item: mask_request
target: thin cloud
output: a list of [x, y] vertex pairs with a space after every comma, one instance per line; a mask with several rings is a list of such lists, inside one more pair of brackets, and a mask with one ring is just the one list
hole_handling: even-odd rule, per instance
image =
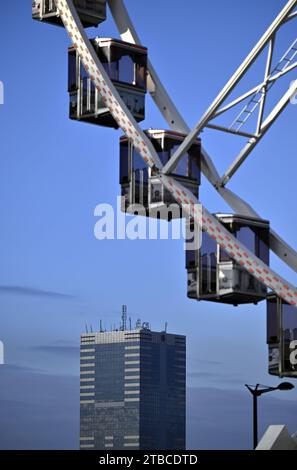
[[27, 296], [44, 298], [59, 299], [65, 299], [63, 300], [74, 298], [74, 296], [67, 294], [53, 291], [49, 291], [42, 289], [30, 287], [22, 286], [15, 286], [13, 285], [9, 286], [5, 286], [1, 285], [0, 288], [0, 294], [6, 295], [21, 296]]
[[41, 352], [60, 355], [77, 355], [79, 352], [79, 346], [55, 345], [38, 345], [40, 346], [35, 346], [31, 348], [30, 349]]

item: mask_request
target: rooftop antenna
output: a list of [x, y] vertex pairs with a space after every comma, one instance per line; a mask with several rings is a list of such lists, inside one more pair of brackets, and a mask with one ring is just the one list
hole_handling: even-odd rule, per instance
[[122, 305], [122, 328], [120, 328], [124, 331], [126, 330], [127, 324], [127, 307], [126, 305]]
[[88, 334], [88, 327], [86, 323], [85, 326], [86, 334]]
[[145, 329], [151, 330], [150, 329], [150, 324], [147, 322], [143, 322], [142, 324], [142, 328]]
[[129, 318], [129, 326], [130, 332], [132, 329], [132, 321], [130, 316]]
[[141, 319], [137, 319], [136, 323], [135, 327], [136, 325], [136, 329], [140, 329], [142, 325], [141, 323]]
[[165, 325], [165, 333], [167, 333], [168, 322], [166, 320]]
[[100, 318], [100, 332], [103, 332], [103, 328], [102, 321]]
[[93, 333], [92, 325], [90, 325], [90, 332]]

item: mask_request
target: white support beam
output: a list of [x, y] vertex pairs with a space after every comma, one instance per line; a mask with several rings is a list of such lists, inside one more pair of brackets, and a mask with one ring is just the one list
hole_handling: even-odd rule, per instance
[[173, 156], [163, 168], [163, 173], [168, 174], [175, 168], [182, 155], [188, 150], [202, 130], [213, 117], [217, 110], [231, 93], [235, 87], [251, 66], [267, 44], [273, 37], [284, 21], [293, 10], [297, 4], [297, 0], [289, 0], [283, 9], [244, 61], [205, 113], [194, 128], [188, 135], [184, 141], [179, 147]]

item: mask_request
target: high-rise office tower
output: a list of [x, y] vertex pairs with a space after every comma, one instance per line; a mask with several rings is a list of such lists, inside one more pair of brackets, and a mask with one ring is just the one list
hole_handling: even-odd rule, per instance
[[147, 324], [139, 325], [134, 330], [125, 330], [125, 323], [120, 331], [89, 333], [81, 335], [80, 361], [80, 449], [112, 450], [185, 449], [185, 412], [186, 340], [184, 336], [151, 331]]

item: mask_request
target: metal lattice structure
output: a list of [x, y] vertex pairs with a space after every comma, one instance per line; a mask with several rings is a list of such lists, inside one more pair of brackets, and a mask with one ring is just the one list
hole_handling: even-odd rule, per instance
[[[297, 67], [297, 39], [289, 48], [278, 63], [276, 67], [272, 67], [273, 52], [278, 31], [286, 22], [295, 20], [297, 16], [297, 0], [289, 0], [275, 20], [194, 128], [190, 130], [162, 84], [150, 61], [148, 61], [148, 87], [152, 97], [171, 129], [186, 134], [186, 138], [170, 160], [163, 166], [151, 142], [142, 130], [125, 104], [106, 72], [86, 34], [73, 0], [55, 0], [56, 7], [72, 43], [102, 100], [116, 122], [133, 144], [147, 165], [157, 172], [161, 181], [185, 212], [202, 230], [207, 232], [228, 254], [232, 258], [250, 274], [288, 303], [297, 307], [297, 289], [276, 273], [242, 244], [195, 198], [191, 192], [169, 175], [184, 153], [189, 149], [203, 129], [210, 128], [249, 139], [230, 167], [221, 178], [206, 150], [202, 148], [202, 170], [205, 176], [234, 211], [250, 217], [260, 217], [249, 205], [225, 186], [288, 104], [297, 91], [297, 80], [292, 83], [268, 116], [264, 120], [264, 113], [266, 98], [273, 84], [290, 71]], [[265, 71], [259, 84], [226, 105], [227, 99], [266, 46], [268, 50]], [[122, 0], [106, 0], [109, 6], [122, 39], [130, 43], [142, 45], [138, 36]], [[276, 232], [270, 230], [270, 248], [288, 265], [297, 272], [297, 253]], [[251, 99], [229, 127], [219, 126], [213, 122], [216, 117], [221, 116], [239, 103], [244, 102], [247, 98]], [[256, 129], [254, 133], [244, 132], [244, 126], [251, 116], [258, 111]]]

